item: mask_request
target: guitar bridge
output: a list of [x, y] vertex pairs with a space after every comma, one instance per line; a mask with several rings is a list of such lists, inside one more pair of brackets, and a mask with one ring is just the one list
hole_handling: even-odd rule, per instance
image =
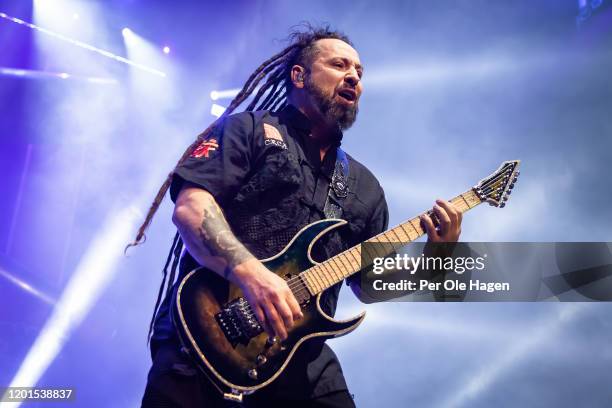
[[230, 302], [223, 306], [220, 312], [215, 315], [217, 321], [223, 332], [228, 340], [234, 347], [240, 343], [246, 345], [250, 339], [263, 332], [263, 329], [259, 323], [249, 303], [242, 297]]

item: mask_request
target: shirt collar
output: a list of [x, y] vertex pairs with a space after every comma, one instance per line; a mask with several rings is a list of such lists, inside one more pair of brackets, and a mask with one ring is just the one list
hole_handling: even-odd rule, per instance
[[[309, 137], [312, 126], [311, 120], [297, 108], [293, 105], [287, 104], [281, 112], [282, 117], [284, 118], [289, 125], [300, 131], [303, 136]], [[343, 135], [341, 131], [339, 131], [337, 137], [336, 143], [335, 143], [329, 148], [336, 148], [340, 146], [342, 141]]]

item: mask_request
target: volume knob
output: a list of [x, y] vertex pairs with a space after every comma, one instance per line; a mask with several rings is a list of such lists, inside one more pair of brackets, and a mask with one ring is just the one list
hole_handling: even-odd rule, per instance
[[256, 380], [257, 380], [258, 376], [258, 374], [257, 370], [253, 368], [248, 371], [248, 375], [251, 379]]

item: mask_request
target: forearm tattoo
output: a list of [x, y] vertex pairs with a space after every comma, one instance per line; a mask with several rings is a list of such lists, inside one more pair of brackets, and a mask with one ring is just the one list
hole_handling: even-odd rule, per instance
[[[215, 201], [207, 201], [204, 208], [203, 219], [199, 231], [201, 239], [209, 249], [213, 255], [222, 257], [227, 261], [230, 268], [231, 268], [254, 257], [234, 235], [231, 230], [220, 208]], [[227, 278], [227, 268], [225, 274]]]

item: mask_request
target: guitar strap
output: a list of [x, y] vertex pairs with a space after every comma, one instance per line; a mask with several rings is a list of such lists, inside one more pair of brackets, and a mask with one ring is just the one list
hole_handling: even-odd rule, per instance
[[326, 218], [341, 218], [343, 214], [342, 204], [344, 200], [348, 195], [349, 162], [346, 154], [339, 146], [337, 149], [337, 156], [334, 171], [332, 176], [332, 180], [330, 184], [326, 201], [323, 211]]

